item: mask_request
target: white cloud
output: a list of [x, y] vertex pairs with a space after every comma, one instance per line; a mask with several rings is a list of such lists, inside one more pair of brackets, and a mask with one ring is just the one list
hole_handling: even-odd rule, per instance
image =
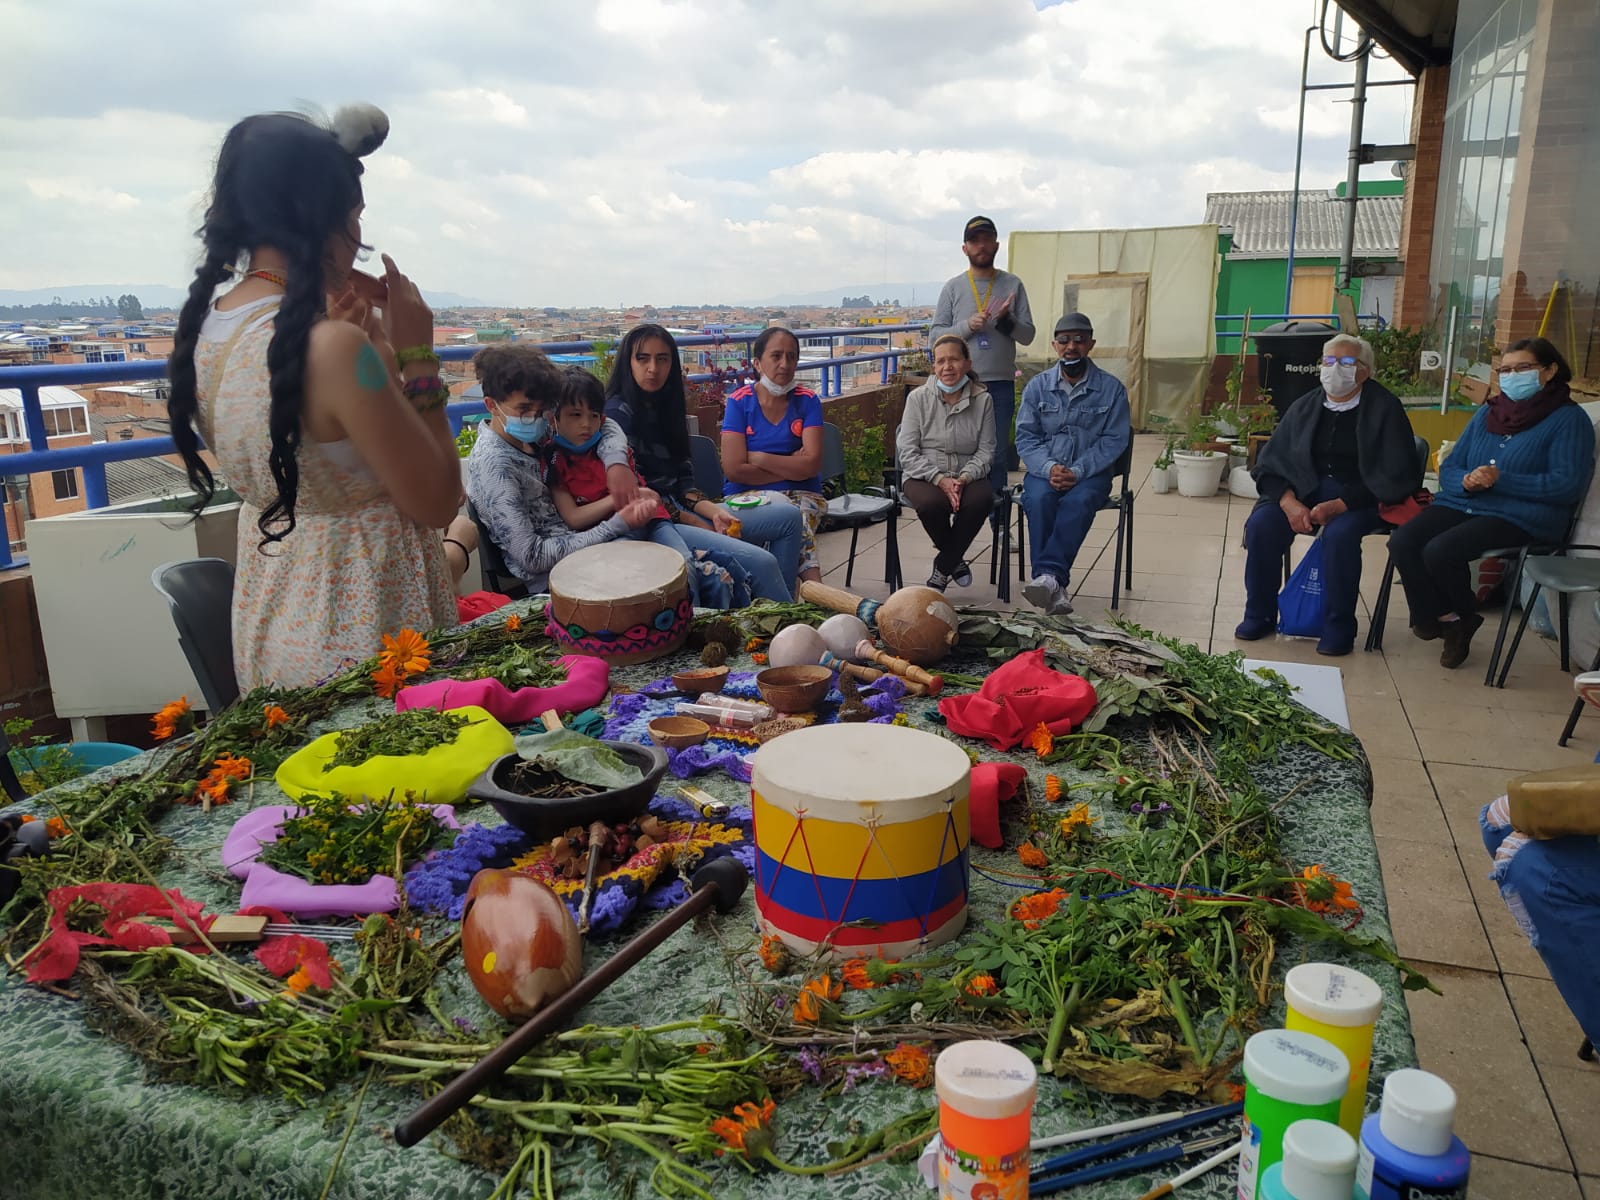
[[[0, 287], [50, 287], [82, 282], [187, 282], [214, 154], [228, 125], [247, 112], [367, 99], [389, 112], [393, 130], [384, 148], [366, 160], [364, 236], [428, 289], [524, 304], [660, 303], [746, 299], [882, 280], [935, 280], [960, 268], [959, 227], [975, 211], [993, 216], [1003, 231], [1197, 223], [1208, 191], [1287, 186], [1293, 169], [1304, 4], [1234, 0], [1224, 17], [1184, 0], [1077, 0], [1037, 10], [1032, 0], [969, 0], [920, 0], [913, 12], [887, 0], [812, 0], [801, 12], [759, 0], [603, 0], [592, 7], [539, 0], [510, 20], [496, 0], [355, 0], [331, 7], [308, 0], [200, 9], [182, 27], [156, 26], [110, 0], [79, 0], [88, 42], [61, 23], [32, 21], [27, 0], [0, 0], [0, 21], [14, 35], [0, 128], [0, 177], [26, 182], [0, 210]], [[1304, 184], [1327, 188], [1343, 177], [1349, 109], [1343, 92], [1313, 92], [1308, 105]], [[288, 57], [234, 59], [224, 94], [185, 68], [214, 47], [275, 44], [312, 21], [320, 35]], [[1368, 141], [1405, 141], [1405, 88], [1378, 88], [1368, 101]], [[1314, 48], [1314, 81], [1349, 79]], [[1395, 76], [1393, 64], [1374, 64], [1374, 78]]]

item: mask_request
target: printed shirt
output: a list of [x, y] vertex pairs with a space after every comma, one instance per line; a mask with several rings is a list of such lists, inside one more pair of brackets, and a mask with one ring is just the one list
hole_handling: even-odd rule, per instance
[[[747, 384], [733, 392], [727, 400], [722, 431], [742, 434], [746, 440], [747, 451], [791, 455], [802, 450], [804, 429], [819, 428], [824, 424], [820, 399], [816, 393], [803, 386], [797, 386], [789, 393], [787, 409], [781, 423], [770, 422], [762, 410], [755, 384]], [[784, 480], [753, 487], [728, 480], [724, 485], [724, 495], [733, 495], [752, 490], [799, 491], [822, 492], [820, 475], [801, 480]]]

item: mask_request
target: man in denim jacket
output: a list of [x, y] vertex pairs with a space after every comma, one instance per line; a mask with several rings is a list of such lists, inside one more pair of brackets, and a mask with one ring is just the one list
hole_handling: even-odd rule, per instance
[[1130, 408], [1124, 384], [1089, 361], [1094, 344], [1092, 324], [1082, 312], [1065, 314], [1057, 323], [1052, 345], [1059, 356], [1058, 365], [1033, 378], [1024, 389], [1017, 420], [1016, 443], [1026, 473], [1022, 497], [1033, 546], [1033, 580], [1023, 588], [1028, 601], [1048, 613], [1062, 614], [1073, 611], [1067, 593], [1071, 565], [1096, 515], [1109, 496], [1114, 467], [1132, 443]]

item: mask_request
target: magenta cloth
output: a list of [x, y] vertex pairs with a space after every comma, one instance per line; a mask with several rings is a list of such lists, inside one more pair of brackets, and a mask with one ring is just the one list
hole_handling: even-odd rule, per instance
[[598, 705], [606, 697], [609, 681], [609, 664], [601, 659], [585, 655], [565, 655], [555, 661], [567, 669], [567, 681], [552, 687], [509, 689], [498, 680], [484, 679], [469, 681], [441, 680], [400, 689], [395, 700], [397, 712], [420, 708], [455, 709], [471, 705], [483, 708], [504, 725], [513, 726], [530, 722], [552, 709], [564, 714], [578, 712]]
[[969, 806], [971, 838], [979, 844], [991, 849], [1001, 849], [1003, 844], [999, 820], [999, 805], [1013, 798], [1026, 776], [1025, 768], [1013, 763], [984, 762], [975, 764], [971, 770]]
[[464, 624], [502, 608], [511, 602], [511, 597], [489, 591], [480, 591], [456, 597], [459, 623]]
[[940, 701], [939, 710], [951, 730], [964, 736], [981, 738], [1001, 752], [1017, 747], [1037, 725], [1042, 724], [1054, 735], [1066, 734], [1085, 720], [1095, 707], [1097, 697], [1090, 682], [1078, 676], [1058, 672], [1044, 665], [1044, 649], [1022, 652], [989, 674], [979, 692], [948, 697]]
[[[400, 891], [393, 877], [377, 874], [361, 885], [314, 885], [301, 878], [281, 872], [260, 861], [261, 847], [276, 840], [284, 822], [302, 810], [295, 806], [269, 806], [253, 810], [237, 820], [225, 838], [222, 848], [222, 863], [234, 875], [244, 880], [239, 908], [270, 907], [304, 918], [343, 917], [393, 911], [399, 907]], [[460, 829], [450, 806], [440, 805], [432, 808], [435, 818], [452, 830]]]

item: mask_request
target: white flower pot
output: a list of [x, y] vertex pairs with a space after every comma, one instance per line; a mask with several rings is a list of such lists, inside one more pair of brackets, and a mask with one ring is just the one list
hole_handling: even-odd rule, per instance
[[1232, 496], [1253, 500], [1258, 498], [1258, 492], [1255, 482], [1247, 469], [1243, 465], [1232, 467], [1228, 477], [1228, 490]]
[[1176, 451], [1174, 455], [1174, 469], [1179, 494], [1186, 497], [1202, 497], [1215, 495], [1219, 489], [1228, 459], [1226, 455], [1217, 452], [1203, 451]]
[[1168, 467], [1162, 467], [1152, 466], [1150, 477], [1152, 491], [1156, 494], [1168, 494], [1172, 487], [1172, 469]]

